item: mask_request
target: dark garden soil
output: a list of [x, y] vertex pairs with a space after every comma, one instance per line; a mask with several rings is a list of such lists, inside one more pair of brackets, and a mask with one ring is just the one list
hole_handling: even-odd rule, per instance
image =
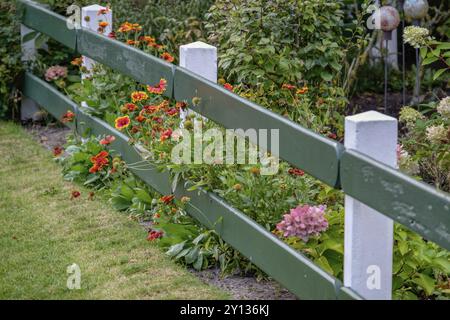
[[48, 126], [44, 126], [40, 124], [26, 124], [25, 128], [33, 137], [47, 149], [51, 150], [55, 147], [64, 145], [66, 142], [66, 135], [71, 131], [68, 128], [57, 125], [49, 124]]
[[[218, 287], [227, 292], [235, 299], [246, 300], [293, 300], [297, 298], [294, 295], [274, 281], [264, 280], [259, 281], [254, 277], [248, 276], [234, 275], [221, 278], [219, 269], [210, 269], [201, 271], [189, 270], [207, 284]], [[27, 123], [24, 128], [34, 137], [36, 141], [43, 145], [46, 149], [53, 150], [54, 147], [64, 145], [66, 141], [66, 136], [70, 131], [70, 129], [56, 125], [50, 124], [46, 126], [39, 124], [33, 124]], [[141, 223], [145, 229], [149, 229], [149, 223]]]
[[[384, 94], [366, 92], [353, 97], [350, 101], [348, 108], [347, 114], [356, 114], [362, 112], [372, 110], [384, 113]], [[397, 118], [401, 108], [404, 106], [403, 101], [402, 93], [389, 93], [387, 101], [387, 114]], [[411, 95], [406, 95], [406, 106], [411, 99]]]

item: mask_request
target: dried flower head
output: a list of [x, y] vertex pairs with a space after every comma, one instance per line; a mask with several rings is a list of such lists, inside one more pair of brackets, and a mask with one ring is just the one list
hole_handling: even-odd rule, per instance
[[425, 45], [427, 41], [431, 39], [429, 35], [429, 30], [425, 28], [414, 26], [409, 26], [404, 29], [403, 38], [405, 43], [409, 44], [415, 48], [419, 48]]
[[450, 96], [447, 97], [441, 100], [437, 108], [437, 112], [441, 114], [444, 117], [450, 119]]
[[443, 126], [445, 125], [441, 124], [439, 125], [435, 125], [431, 126], [426, 129], [426, 137], [429, 142], [434, 143], [440, 143], [447, 140], [447, 135], [448, 129]]
[[48, 68], [45, 74], [45, 77], [46, 81], [53, 81], [64, 78], [67, 76], [67, 68], [65, 67], [60, 66], [56, 65]]
[[406, 125], [410, 128], [414, 126], [417, 120], [422, 119], [424, 119], [424, 116], [419, 112], [413, 108], [408, 106], [406, 106], [401, 109], [399, 119], [402, 122], [406, 123]]

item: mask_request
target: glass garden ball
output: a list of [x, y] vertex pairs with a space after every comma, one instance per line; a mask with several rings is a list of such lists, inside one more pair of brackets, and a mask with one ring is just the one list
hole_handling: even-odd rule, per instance
[[379, 28], [380, 29], [384, 31], [391, 31], [397, 28], [399, 24], [400, 20], [400, 17], [398, 12], [394, 7], [390, 6], [382, 6], [376, 14], [375, 18], [375, 22]]
[[427, 0], [406, 0], [403, 7], [405, 15], [408, 19], [417, 20], [419, 20], [425, 17], [428, 11], [429, 7]]

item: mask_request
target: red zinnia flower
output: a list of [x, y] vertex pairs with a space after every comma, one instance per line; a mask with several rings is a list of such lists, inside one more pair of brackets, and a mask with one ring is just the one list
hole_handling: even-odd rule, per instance
[[109, 33], [108, 36], [108, 37], [112, 39], [116, 39], [116, 36], [114, 31], [113, 31]]
[[174, 116], [178, 114], [178, 110], [175, 108], [170, 108], [170, 109], [166, 111], [166, 114], [170, 116]]
[[176, 197], [173, 195], [168, 195], [161, 197], [159, 200], [165, 204], [168, 204], [172, 202], [172, 200]]
[[283, 84], [282, 87], [282, 89], [292, 90], [296, 88], [296, 86], [289, 84]]
[[159, 107], [154, 105], [146, 105], [148, 106], [144, 106], [144, 110], [142, 110], [146, 112], [144, 113], [151, 114], [155, 112], [158, 111]]
[[74, 120], [75, 115], [72, 111], [68, 110], [62, 117], [61, 121], [64, 123], [71, 122]]
[[164, 52], [161, 56], [161, 58], [168, 62], [170, 62], [170, 63], [174, 61], [174, 57], [167, 52]]
[[116, 138], [115, 137], [111, 135], [107, 135], [104, 139], [100, 140], [100, 144], [104, 145], [108, 145], [114, 141], [115, 141]]
[[82, 194], [78, 191], [72, 191], [71, 195], [71, 199], [73, 199], [77, 198]]
[[125, 106], [128, 110], [129, 111], [134, 111], [138, 108], [135, 104], [131, 103], [126, 103]]
[[141, 123], [142, 122], [146, 120], [146, 118], [141, 114], [140, 114], [134, 119], [137, 121]]
[[226, 82], [223, 86], [226, 90], [233, 91], [233, 86], [231, 84], [227, 83]]
[[55, 157], [56, 157], [62, 154], [64, 149], [62, 147], [58, 146], [56, 146], [55, 148], [54, 146], [53, 153]]
[[149, 241], [153, 241], [157, 239], [162, 237], [163, 236], [163, 232], [161, 231], [157, 231], [154, 230], [150, 231], [147, 237], [148, 242]]
[[161, 141], [165, 141], [167, 139], [171, 137], [172, 133], [172, 129], [170, 128], [166, 130], [161, 134], [160, 139]]
[[164, 79], [160, 79], [159, 83], [158, 85], [154, 87], [147, 85], [147, 88], [148, 92], [156, 94], [161, 94], [165, 91], [167, 83], [168, 82]]
[[337, 135], [334, 133], [330, 133], [326, 136], [328, 136], [328, 138], [335, 140], [337, 139]]
[[115, 119], [115, 127], [120, 130], [129, 126], [130, 122], [130, 120], [129, 116], [122, 116], [124, 117], [119, 117]]
[[297, 168], [290, 168], [288, 171], [289, 174], [296, 176], [302, 176], [306, 173], [304, 171]]

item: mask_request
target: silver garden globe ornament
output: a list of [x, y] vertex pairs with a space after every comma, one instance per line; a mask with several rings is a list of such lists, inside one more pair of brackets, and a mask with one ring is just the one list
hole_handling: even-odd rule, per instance
[[403, 7], [404, 13], [406, 18], [412, 20], [420, 20], [424, 18], [427, 14], [429, 7], [427, 0], [406, 0], [404, 3]]

